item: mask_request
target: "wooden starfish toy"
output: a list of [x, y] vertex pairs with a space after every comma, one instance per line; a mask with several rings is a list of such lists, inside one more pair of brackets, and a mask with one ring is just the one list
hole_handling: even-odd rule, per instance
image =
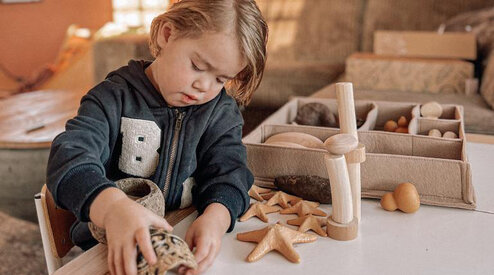
[[299, 232], [279, 224], [275, 224], [273, 225], [269, 225], [262, 229], [237, 234], [237, 239], [241, 241], [252, 242], [259, 243], [256, 247], [248, 256], [246, 260], [249, 262], [257, 261], [270, 251], [275, 250], [279, 252], [289, 260], [295, 263], [300, 263], [300, 257], [293, 248], [293, 243], [306, 243], [313, 242], [317, 239], [317, 235]]
[[287, 224], [292, 225], [297, 225], [299, 226], [298, 231], [301, 232], [306, 232], [309, 230], [311, 230], [315, 232], [321, 236], [326, 237], [327, 235], [326, 231], [322, 229], [322, 226], [326, 225], [326, 218], [316, 217], [311, 214], [305, 216], [301, 217], [295, 219], [287, 220]]
[[269, 200], [265, 203], [268, 205], [274, 205], [279, 204], [282, 208], [286, 208], [290, 207], [290, 203], [295, 203], [301, 201], [302, 199], [298, 197], [291, 195], [281, 191], [275, 192], [277, 193], [263, 195], [263, 198]]
[[326, 216], [326, 213], [315, 206], [313, 202], [303, 201], [299, 201], [293, 206], [289, 208], [283, 209], [280, 212], [280, 214], [296, 214], [300, 217], [302, 217], [309, 214], [312, 214], [320, 216]]
[[239, 219], [241, 222], [245, 221], [254, 216], [258, 217], [258, 218], [267, 223], [268, 222], [268, 218], [266, 214], [276, 212], [280, 210], [280, 208], [273, 206], [266, 205], [262, 203], [258, 202], [251, 204], [249, 208], [243, 216]]
[[264, 201], [264, 198], [260, 195], [263, 194], [268, 193], [272, 191], [271, 189], [264, 188], [256, 186], [257, 185], [252, 185], [251, 189], [248, 192], [249, 196], [259, 201]]

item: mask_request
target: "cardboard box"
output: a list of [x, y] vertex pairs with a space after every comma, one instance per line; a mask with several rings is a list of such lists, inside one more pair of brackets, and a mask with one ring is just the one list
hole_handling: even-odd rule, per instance
[[[463, 121], [463, 108], [455, 105], [442, 105], [444, 110], [442, 117], [438, 119], [420, 118], [420, 104], [411, 103], [355, 101], [356, 106], [372, 103], [376, 106], [377, 115], [367, 116], [369, 125], [374, 125], [372, 129], [358, 130], [359, 141], [366, 146], [366, 160], [361, 166], [362, 198], [380, 198], [384, 193], [393, 191], [398, 184], [404, 182], [411, 182], [416, 186], [423, 204], [470, 209], [474, 209], [477, 205], [472, 184], [470, 165], [467, 161]], [[301, 132], [313, 135], [324, 141], [329, 137], [339, 133], [339, 129], [323, 127], [303, 126], [289, 124], [295, 107], [308, 99], [296, 98], [286, 104], [243, 139], [247, 152], [248, 165], [254, 175], [258, 185], [273, 186], [274, 179], [279, 176], [292, 175], [313, 175], [328, 178], [323, 158], [326, 151], [321, 149], [281, 147], [262, 143], [270, 136], [282, 132]], [[393, 133], [381, 131], [385, 122], [390, 119], [395, 119], [402, 115], [410, 119], [409, 130], [410, 134]], [[451, 130], [458, 134], [459, 138], [451, 139], [426, 136], [428, 132], [433, 127], [443, 132]], [[313, 100], [336, 103], [334, 99], [312, 99]]]
[[380, 55], [385, 55], [411, 57], [444, 58], [454, 58], [471, 60], [475, 60], [477, 56], [476, 41], [476, 36], [472, 33], [449, 32], [441, 34], [435, 32], [413, 31], [376, 31], [374, 34], [374, 53]]
[[347, 81], [353, 82], [354, 88], [377, 90], [391, 90], [415, 92], [438, 93], [456, 93], [465, 94], [465, 82], [474, 77], [474, 66], [471, 62], [451, 59], [431, 59], [399, 57], [383, 56], [366, 53], [355, 53], [348, 57], [346, 63], [346, 75]]

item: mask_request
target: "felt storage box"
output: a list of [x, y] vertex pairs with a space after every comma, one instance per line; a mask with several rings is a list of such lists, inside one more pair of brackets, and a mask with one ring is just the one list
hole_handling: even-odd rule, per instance
[[[411, 119], [411, 134], [394, 133], [371, 129], [358, 131], [359, 141], [366, 146], [366, 161], [361, 164], [362, 198], [380, 198], [384, 193], [393, 191], [400, 182], [412, 182], [419, 192], [422, 204], [471, 209], [477, 207], [471, 179], [470, 165], [466, 158], [462, 108], [452, 108], [458, 119], [429, 119], [417, 117], [420, 105], [411, 103], [400, 106], [390, 102], [376, 102], [377, 115], [373, 116], [374, 122], [367, 120], [366, 123], [375, 124], [377, 129], [389, 114], [408, 114]], [[288, 175], [313, 175], [328, 178], [323, 156], [327, 152], [322, 149], [282, 147], [263, 143], [266, 139], [275, 134], [286, 132], [300, 132], [312, 135], [323, 141], [340, 131], [336, 128], [293, 125], [287, 124], [287, 117], [294, 117], [294, 102], [301, 102], [300, 97], [290, 102], [266, 120], [242, 140], [246, 146], [248, 164], [256, 179], [256, 184], [273, 187], [273, 182], [276, 177]], [[430, 137], [422, 134], [429, 128], [438, 126], [442, 130], [456, 130], [459, 136], [455, 139]], [[355, 100], [355, 106], [363, 103]]]
[[[334, 99], [322, 99], [306, 97], [295, 97], [279, 109], [264, 121], [263, 124], [296, 124], [294, 121], [297, 115], [299, 108], [308, 103], [317, 102], [326, 105], [329, 109], [337, 118], [338, 114], [337, 104]], [[362, 130], [369, 130], [374, 128], [377, 114], [378, 114], [377, 106], [374, 102], [368, 101], [359, 101], [355, 103], [356, 117], [366, 121], [357, 129]], [[308, 125], [300, 125], [304, 127]]]

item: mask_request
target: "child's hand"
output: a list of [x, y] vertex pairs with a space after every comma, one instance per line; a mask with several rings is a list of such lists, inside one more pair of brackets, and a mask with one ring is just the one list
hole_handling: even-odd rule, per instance
[[141, 205], [126, 197], [128, 196], [107, 198], [106, 202], [102, 200], [104, 196], [100, 198], [99, 194], [91, 207], [91, 211], [95, 203], [106, 204], [101, 206], [105, 209], [102, 221], [102, 225], [106, 231], [106, 236], [108, 244], [108, 266], [111, 274], [137, 274], [136, 262], [137, 254], [136, 244], [139, 245], [144, 257], [148, 263], [153, 264], [157, 261], [150, 239], [149, 228], [151, 226], [163, 228], [172, 232], [173, 229], [166, 221]]
[[179, 268], [179, 273], [189, 275], [201, 273], [208, 269], [213, 262], [219, 252], [221, 245], [221, 240], [230, 225], [230, 213], [226, 207], [219, 203], [211, 203], [206, 209], [203, 214], [196, 219], [189, 228], [186, 234], [185, 239], [191, 250], [195, 247], [196, 249], [194, 253], [198, 266], [196, 270], [184, 268], [183, 266]]

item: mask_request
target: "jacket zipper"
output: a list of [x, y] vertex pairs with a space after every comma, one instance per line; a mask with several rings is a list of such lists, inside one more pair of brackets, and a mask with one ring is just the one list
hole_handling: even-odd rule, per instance
[[173, 169], [176, 158], [177, 153], [177, 149], [182, 122], [185, 112], [180, 112], [179, 110], [175, 110], [176, 115], [177, 113], [177, 118], [175, 124], [174, 133], [172, 141], [169, 163], [167, 170], [165, 181], [165, 185], [163, 189], [164, 198], [166, 199], [169, 191], [169, 188]]

